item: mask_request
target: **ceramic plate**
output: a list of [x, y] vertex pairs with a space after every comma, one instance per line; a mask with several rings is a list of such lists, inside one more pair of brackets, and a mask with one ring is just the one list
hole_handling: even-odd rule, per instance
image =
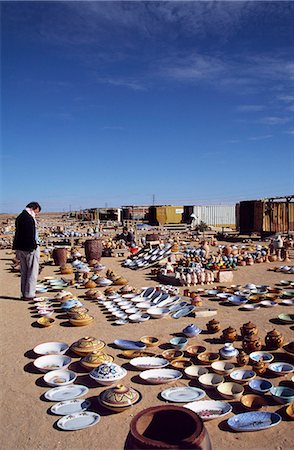
[[57, 424], [59, 428], [68, 431], [72, 431], [90, 427], [94, 425], [100, 421], [100, 415], [93, 412], [86, 411], [82, 412], [65, 416], [58, 420]]
[[47, 400], [54, 401], [60, 401], [69, 400], [86, 395], [89, 389], [85, 386], [81, 385], [65, 385], [67, 386], [58, 387], [48, 390], [44, 395]]
[[220, 401], [208, 400], [198, 401], [187, 404], [183, 406], [193, 411], [199, 415], [204, 421], [222, 417], [228, 414], [232, 411], [232, 407], [229, 403]]
[[168, 365], [169, 363], [166, 359], [159, 357], [138, 357], [130, 360], [130, 364], [134, 367], [138, 369], [144, 370], [151, 369], [157, 369], [162, 368]]
[[63, 415], [61, 416], [72, 414], [79, 413], [88, 409], [91, 404], [92, 403], [88, 400], [80, 399], [74, 399], [72, 400], [64, 401], [53, 405], [51, 408], [51, 412], [57, 415]]
[[182, 377], [182, 373], [180, 371], [172, 369], [167, 369], [163, 368], [165, 369], [154, 369], [148, 370], [141, 372], [139, 376], [145, 381], [152, 384], [161, 384], [166, 383], [177, 380], [178, 379]]
[[281, 362], [277, 362], [270, 364], [268, 367], [271, 371], [277, 374], [281, 374], [281, 375], [293, 372], [294, 368], [294, 367], [292, 364]]
[[294, 323], [294, 314], [280, 314], [278, 317], [281, 321], [285, 323], [290, 324]]
[[248, 302], [248, 300], [247, 298], [235, 295], [233, 295], [227, 298], [227, 300], [231, 303], [235, 305], [242, 305]]
[[187, 386], [184, 386], [180, 387], [173, 387], [165, 390], [161, 392], [161, 397], [165, 400], [172, 402], [179, 403], [191, 402], [202, 399], [206, 394], [204, 390], [194, 387]]
[[260, 302], [260, 306], [261, 305], [265, 307], [273, 307], [278, 305], [278, 303], [274, 301], [268, 300], [263, 300]]
[[189, 315], [191, 312], [195, 310], [195, 306], [191, 305], [189, 305], [185, 307], [184, 308], [177, 311], [173, 314], [172, 313], [172, 318], [177, 319], [178, 319], [185, 316]]
[[116, 339], [115, 341], [114, 339], [114, 344], [119, 348], [125, 350], [142, 350], [146, 348], [145, 344], [139, 341], [124, 340], [120, 339]]
[[279, 424], [282, 420], [280, 415], [276, 413], [268, 412], [249, 412], [245, 413], [239, 414], [228, 419], [227, 423], [233, 430], [238, 431], [254, 431], [266, 429], [274, 426]]

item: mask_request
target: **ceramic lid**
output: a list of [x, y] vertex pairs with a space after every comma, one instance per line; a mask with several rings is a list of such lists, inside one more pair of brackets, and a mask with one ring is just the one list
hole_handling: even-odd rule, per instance
[[278, 330], [274, 329], [266, 334], [268, 335], [266, 336], [273, 337], [280, 337], [281, 335], [281, 334]]
[[102, 364], [103, 363], [111, 362], [113, 361], [113, 357], [103, 352], [98, 351], [94, 351], [84, 356], [86, 357], [82, 358], [81, 363], [87, 365], [91, 366], [96, 367]]
[[257, 335], [251, 334], [253, 335], [248, 335], [243, 338], [243, 341], [261, 341], [260, 337], [257, 336]]
[[100, 400], [103, 405], [113, 407], [117, 407], [117, 408], [130, 406], [137, 402], [140, 398], [140, 393], [131, 387], [123, 385], [118, 385], [114, 387], [103, 391], [100, 395]]
[[74, 343], [73, 343], [72, 347], [80, 350], [81, 351], [85, 351], [89, 352], [91, 349], [96, 350], [103, 348], [105, 345], [104, 341], [99, 340], [94, 337], [89, 337], [87, 336], [82, 338], [78, 341]]
[[223, 330], [223, 333], [227, 334], [230, 333], [236, 333], [236, 329], [230, 326], [229, 327]]
[[93, 378], [100, 380], [114, 380], [123, 376], [126, 374], [126, 370], [122, 367], [114, 363], [110, 362], [111, 363], [104, 363], [100, 365], [96, 368], [91, 371], [91, 374]]

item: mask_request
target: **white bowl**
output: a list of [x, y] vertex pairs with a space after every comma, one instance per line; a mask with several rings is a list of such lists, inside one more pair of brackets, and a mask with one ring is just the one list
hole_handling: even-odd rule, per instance
[[124, 368], [116, 364], [111, 362], [112, 363], [105, 363], [100, 365], [91, 371], [89, 375], [93, 379], [98, 383], [102, 385], [109, 385], [113, 384], [122, 379], [126, 376], [127, 372]]
[[147, 308], [147, 312], [151, 317], [156, 318], [161, 318], [169, 314], [170, 310], [168, 308], [164, 308], [152, 307], [148, 309]]
[[239, 370], [235, 370], [230, 373], [230, 378], [234, 381], [240, 383], [246, 383], [249, 381], [250, 381], [256, 377], [256, 373], [252, 370], [240, 369]]
[[196, 365], [192, 365], [184, 369], [184, 371], [187, 377], [191, 379], [196, 379], [202, 375], [208, 373], [208, 369], [205, 367]]
[[211, 366], [215, 373], [222, 375], [227, 375], [231, 373], [235, 368], [235, 366], [233, 363], [226, 361], [216, 361], [212, 363]]
[[53, 355], [51, 354], [59, 355], [64, 354], [69, 348], [69, 347], [66, 343], [60, 342], [48, 342], [37, 345], [34, 349], [33, 349], [36, 354], [41, 355]]
[[137, 369], [143, 370], [152, 369], [157, 369], [162, 368], [168, 365], [169, 361], [161, 357], [137, 357], [130, 360], [130, 364]]
[[294, 368], [294, 367], [292, 364], [281, 362], [276, 362], [269, 364], [269, 366], [268, 367], [271, 372], [277, 375], [284, 375], [293, 372]]
[[66, 385], [71, 384], [76, 380], [77, 376], [73, 371], [69, 370], [65, 370], [61, 369], [62, 370], [54, 370], [46, 373], [43, 378], [45, 382], [49, 385], [54, 387], [57, 386], [62, 386]]
[[210, 389], [214, 388], [218, 386], [222, 383], [224, 382], [224, 380], [223, 376], [220, 375], [215, 373], [207, 373], [200, 376], [199, 376], [198, 380], [201, 385], [205, 388]]
[[67, 368], [71, 362], [71, 358], [65, 355], [45, 355], [47, 356], [42, 356], [38, 358], [33, 362], [34, 366], [42, 372], [45, 373], [54, 370]]

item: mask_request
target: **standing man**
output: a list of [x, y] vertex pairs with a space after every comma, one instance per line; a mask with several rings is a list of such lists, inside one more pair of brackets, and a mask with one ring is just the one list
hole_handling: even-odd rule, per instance
[[36, 287], [39, 270], [39, 263], [40, 251], [38, 242], [38, 238], [36, 216], [41, 210], [41, 206], [36, 202], [30, 202], [26, 207], [19, 215], [16, 219], [15, 224], [15, 233], [13, 245], [13, 249], [16, 250], [16, 257], [20, 260], [21, 274], [21, 291], [23, 300], [30, 300], [35, 297]]

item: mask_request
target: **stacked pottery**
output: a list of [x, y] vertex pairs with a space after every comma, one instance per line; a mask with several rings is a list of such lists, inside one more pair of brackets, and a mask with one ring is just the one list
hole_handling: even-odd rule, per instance
[[225, 343], [223, 349], [222, 347], [219, 351], [220, 355], [223, 359], [231, 359], [237, 356], [239, 352], [238, 351], [233, 345], [232, 343]]
[[284, 344], [284, 338], [283, 336], [278, 330], [274, 329], [272, 331], [268, 332], [265, 338], [266, 349], [267, 348], [273, 350], [277, 349], [283, 346]]
[[237, 335], [237, 330], [230, 326], [229, 327], [223, 330], [222, 335], [222, 339], [226, 342], [232, 342], [236, 341], [238, 336]]

